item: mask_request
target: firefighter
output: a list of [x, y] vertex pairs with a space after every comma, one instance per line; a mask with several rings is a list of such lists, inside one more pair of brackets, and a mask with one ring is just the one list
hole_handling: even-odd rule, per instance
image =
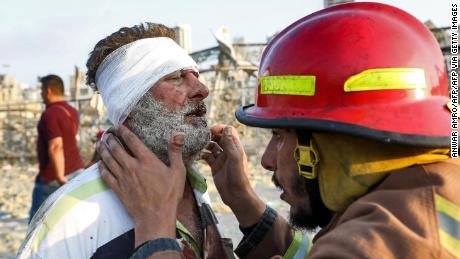
[[[273, 134], [263, 154], [261, 163], [264, 168], [273, 172], [273, 182], [283, 191], [280, 197], [290, 205], [290, 224], [262, 201], [249, 183], [246, 156], [235, 129], [225, 125], [214, 126], [211, 130], [215, 144], [210, 144], [203, 158], [210, 165], [215, 183], [223, 202], [231, 208], [244, 235], [235, 252], [240, 258], [269, 258], [276, 255], [292, 258], [448, 258], [460, 257], [460, 195], [457, 190], [460, 183], [460, 163], [450, 158], [450, 117], [446, 67], [439, 45], [425, 25], [409, 14], [392, 6], [376, 3], [351, 3], [331, 7], [306, 16], [281, 31], [266, 47], [260, 64], [256, 103], [237, 110], [236, 117], [240, 122], [249, 126], [271, 129]], [[140, 247], [134, 256], [152, 255], [160, 259], [167, 249], [162, 232], [151, 229], [150, 240]], [[131, 150], [141, 150], [128, 130], [121, 128], [120, 132]], [[134, 219], [137, 228], [149, 227], [147, 213], [136, 213], [144, 215]], [[119, 183], [130, 177], [136, 177], [136, 169], [125, 169], [132, 173], [116, 173], [115, 177]], [[161, 174], [155, 170], [156, 162], [151, 160], [151, 171], [143, 181], [154, 181]], [[111, 148], [115, 160], [129, 155], [120, 151], [115, 143]], [[168, 210], [177, 205], [177, 200], [157, 205], [155, 209]], [[310, 230], [321, 228], [311, 241], [301, 230]], [[182, 173], [172, 168], [167, 172], [175, 178]], [[178, 181], [171, 180], [169, 184], [172, 191]], [[145, 208], [130, 207], [134, 211], [149, 211]], [[110, 169], [102, 174], [112, 175], [114, 170]], [[151, 200], [160, 200], [152, 195]]]

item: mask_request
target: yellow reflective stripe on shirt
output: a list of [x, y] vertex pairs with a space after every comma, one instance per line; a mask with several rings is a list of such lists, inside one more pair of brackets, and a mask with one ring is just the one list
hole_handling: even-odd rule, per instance
[[438, 218], [439, 228], [440, 241], [443, 246], [451, 253], [458, 258], [460, 258], [460, 208], [455, 204], [437, 194], [435, 196], [435, 200]]
[[294, 238], [284, 256], [285, 259], [290, 259], [294, 258], [294, 256], [299, 248], [301, 244], [302, 238], [302, 233], [299, 231], [295, 231]]
[[194, 239], [192, 235], [186, 228], [179, 220], [176, 220], [176, 228], [178, 231], [181, 237], [186, 240], [188, 244], [190, 244], [191, 247], [197, 258], [201, 258], [202, 256], [202, 252], [200, 248]]
[[379, 68], [377, 69], [370, 69], [362, 72], [347, 79], [344, 85], [344, 91], [347, 92], [363, 91], [378, 90], [411, 89], [421, 89], [426, 88], [424, 69], [415, 68]]
[[36, 252], [46, 235], [65, 214], [68, 211], [76, 205], [82, 200], [89, 198], [91, 196], [104, 191], [109, 188], [102, 179], [99, 177], [84, 184], [74, 190], [63, 196], [59, 199], [46, 216], [37, 235], [37, 236], [34, 240], [31, 248], [33, 252]]
[[289, 259], [300, 259], [307, 258], [308, 255], [310, 251], [311, 245], [311, 239], [308, 235], [303, 233], [300, 231], [294, 231], [294, 238], [284, 255], [284, 258]]
[[202, 193], [204, 194], [207, 190], [207, 185], [206, 180], [194, 167], [196, 166], [191, 166], [187, 171], [187, 178], [189, 181], [193, 189], [197, 190]]
[[290, 75], [288, 76], [264, 76], [260, 77], [260, 90], [261, 94], [284, 95], [292, 95], [315, 96], [315, 86], [316, 76], [302, 76]]

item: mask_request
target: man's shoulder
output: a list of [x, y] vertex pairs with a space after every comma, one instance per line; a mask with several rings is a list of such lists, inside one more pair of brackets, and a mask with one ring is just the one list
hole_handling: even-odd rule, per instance
[[452, 158], [441, 161], [440, 161], [433, 163], [428, 164], [423, 166], [425, 170], [425, 171], [429, 172], [438, 173], [442, 173], [444, 174], [450, 172], [455, 175], [455, 176], [460, 177], [460, 159], [459, 159]]
[[386, 191], [386, 192], [402, 190], [418, 190], [421, 188], [432, 188], [441, 187], [451, 181], [460, 181], [460, 159], [447, 159], [445, 160], [437, 161], [432, 163], [422, 164], [400, 169], [389, 174], [371, 193], [377, 191]]
[[75, 253], [83, 257], [90, 257], [95, 250], [102, 245], [121, 234], [133, 228], [132, 221], [114, 194], [101, 179], [98, 171], [97, 164], [87, 169], [78, 176], [57, 191], [48, 199], [34, 218], [29, 231], [27, 239], [25, 242], [24, 250], [32, 254], [39, 253], [51, 257], [57, 251], [64, 255], [68, 255]]
[[54, 104], [49, 106], [43, 111], [42, 116], [45, 119], [47, 119], [54, 116], [54, 117], [62, 113], [63, 115], [64, 113], [64, 112], [62, 108], [61, 109], [59, 104]]
[[61, 104], [64, 108], [68, 110], [69, 112], [78, 114], [78, 112], [76, 108], [71, 105], [66, 101], [64, 102], [61, 103]]
[[62, 102], [57, 102], [52, 104], [47, 107], [43, 113], [44, 114], [48, 115], [53, 114], [62, 114], [73, 113], [77, 113], [77, 110], [73, 107], [66, 101], [60, 101]]
[[[74, 215], [73, 220], [86, 220], [86, 217], [80, 217], [78, 215], [92, 213], [99, 208], [115, 207], [113, 209], [120, 209], [120, 203], [118, 199], [111, 190], [105, 183], [100, 176], [98, 165], [97, 163], [86, 169], [75, 178], [52, 194], [49, 199], [49, 205], [44, 213], [44, 219], [40, 221], [45, 221], [50, 218], [56, 219], [54, 213], [58, 213], [61, 219], [63, 219], [67, 216]], [[86, 207], [93, 209], [90, 211], [86, 211], [75, 209], [77, 207]], [[99, 217], [105, 215], [99, 211], [97, 214]]]
[[438, 225], [436, 197], [441, 196], [454, 203], [459, 196], [454, 191], [455, 179], [460, 180], [459, 162], [448, 159], [443, 161], [423, 165], [419, 165], [399, 170], [390, 174], [376, 187], [370, 192], [356, 200], [342, 212], [336, 216], [328, 228], [320, 232], [315, 243], [313, 254], [327, 250], [332, 253], [331, 257], [348, 254], [348, 257], [372, 257], [373, 251], [378, 250], [384, 258], [397, 256], [403, 258], [418, 258], [430, 254], [443, 253], [440, 249], [438, 237], [439, 230]]
[[392, 258], [396, 257], [407, 258], [420, 258], [434, 251], [438, 252], [437, 239], [436, 217], [432, 204], [426, 204], [434, 194], [428, 190], [422, 190], [418, 192], [414, 189], [404, 190], [374, 190], [355, 201], [342, 212], [337, 214], [328, 227], [318, 233], [315, 238], [310, 257], [334, 258], [338, 257], [349, 258], [370, 258], [375, 257], [375, 251], [379, 251], [379, 255], [383, 258]]

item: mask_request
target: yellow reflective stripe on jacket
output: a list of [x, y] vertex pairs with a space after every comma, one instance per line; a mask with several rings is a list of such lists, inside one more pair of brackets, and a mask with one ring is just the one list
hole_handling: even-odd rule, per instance
[[96, 194], [104, 191], [108, 189], [108, 187], [102, 179], [99, 177], [86, 183], [74, 190], [65, 195], [60, 199], [57, 202], [51, 209], [44, 221], [32, 245], [32, 251], [35, 252], [37, 251], [40, 244], [42, 242], [46, 235], [67, 212], [81, 201], [86, 199]]
[[260, 90], [261, 94], [284, 95], [292, 95], [315, 96], [315, 86], [316, 76], [302, 76], [290, 75], [288, 76], [264, 76], [260, 77]]
[[372, 69], [366, 70], [347, 79], [344, 85], [344, 91], [348, 92], [362, 91], [377, 90], [412, 89], [421, 89], [426, 88], [424, 69], [415, 68], [380, 68], [378, 69]]
[[303, 233], [300, 231], [295, 231], [294, 236], [294, 238], [289, 247], [284, 255], [284, 259], [302, 259], [306, 258], [309, 253], [311, 246], [311, 238], [307, 235]]
[[440, 241], [443, 246], [452, 254], [458, 258], [460, 258], [460, 209], [457, 205], [442, 197], [436, 194], [435, 199], [436, 206], [439, 225], [439, 229]]

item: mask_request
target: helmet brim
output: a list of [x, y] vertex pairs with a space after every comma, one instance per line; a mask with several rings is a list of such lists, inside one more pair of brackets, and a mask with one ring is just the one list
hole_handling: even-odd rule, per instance
[[[391, 107], [385, 107], [385, 110], [377, 106], [367, 106], [364, 108], [343, 108], [339, 110], [316, 110], [310, 113], [307, 111], [300, 112], [305, 116], [292, 116], [292, 111], [276, 111], [265, 108], [260, 108], [254, 105], [250, 105], [238, 108], [235, 114], [238, 121], [249, 126], [264, 128], [285, 128], [302, 129], [311, 131], [332, 132], [341, 133], [394, 144], [399, 144], [424, 147], [429, 148], [445, 148], [451, 146], [450, 125], [450, 113], [445, 106], [447, 98], [443, 97], [438, 97], [431, 100], [426, 100], [411, 104], [394, 105]], [[408, 121], [420, 121], [420, 117], [424, 119], [425, 123], [422, 127], [412, 124], [412, 127], [401, 128], [409, 124]], [[349, 114], [359, 114], [359, 116], [349, 116]], [[397, 129], [395, 130], [389, 130], [384, 127]], [[438, 111], [434, 111], [433, 107], [437, 107]], [[431, 110], [425, 109], [431, 106]], [[419, 116], [418, 120], [413, 119]], [[423, 128], [424, 132], [419, 128]], [[400, 112], [406, 110], [406, 112]]]

